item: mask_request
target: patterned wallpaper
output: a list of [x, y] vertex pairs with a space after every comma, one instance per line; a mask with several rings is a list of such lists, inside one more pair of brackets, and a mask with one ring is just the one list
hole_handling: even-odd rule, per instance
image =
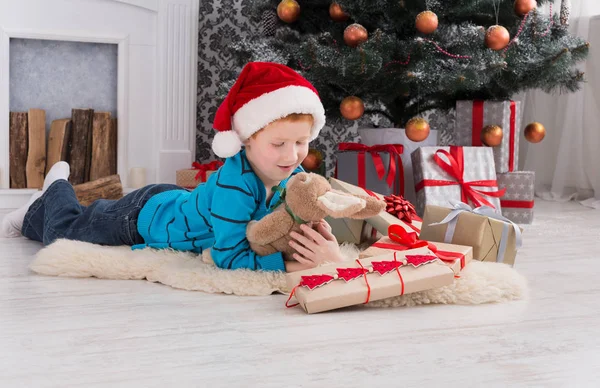
[[[203, 163], [215, 158], [211, 149], [211, 143], [214, 133], [212, 122], [219, 102], [215, 96], [220, 80], [232, 72], [238, 74], [241, 69], [234, 67], [232, 59], [224, 49], [229, 43], [261, 34], [260, 27], [252, 23], [245, 15], [249, 14], [251, 0], [215, 0], [200, 3], [199, 24], [197, 124], [197, 145], [196, 158]], [[328, 175], [332, 175], [335, 167], [335, 156], [334, 151], [338, 143], [360, 141], [357, 131], [359, 127], [373, 127], [376, 122], [378, 127], [384, 127], [389, 125], [383, 117], [364, 117], [356, 121], [351, 121], [343, 119], [330, 119], [318, 138], [311, 143], [311, 147], [318, 149], [326, 156], [327, 170]], [[427, 116], [433, 129], [441, 130], [441, 143], [447, 145], [452, 134], [445, 129], [453, 128], [454, 113], [442, 114], [435, 112], [429, 112]]]
[[107, 111], [116, 117], [117, 112], [117, 58], [118, 52], [116, 44], [109, 44], [11, 38], [10, 43], [10, 62], [9, 66], [10, 76], [10, 111], [26, 111], [32, 107], [46, 110], [46, 125], [49, 129], [52, 120], [71, 117], [71, 108], [90, 108], [100, 111]]

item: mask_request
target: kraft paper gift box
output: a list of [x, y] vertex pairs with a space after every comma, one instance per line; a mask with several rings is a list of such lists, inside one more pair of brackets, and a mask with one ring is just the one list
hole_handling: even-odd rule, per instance
[[430, 146], [434, 146], [438, 145], [438, 130], [431, 130], [429, 136], [424, 140], [420, 142], [414, 142], [407, 137], [405, 129], [399, 128], [363, 128], [357, 130], [361, 138], [361, 143], [370, 146], [381, 144], [402, 144], [404, 149], [401, 157], [404, 170], [404, 198], [414, 204], [416, 200], [416, 193], [414, 187], [414, 179], [412, 169], [412, 164], [411, 153], [419, 147]]
[[[326, 218], [332, 227], [332, 232], [340, 242], [346, 241], [358, 244], [370, 240], [376, 240], [387, 234], [390, 225], [399, 224], [408, 231], [414, 231], [418, 233], [421, 227], [421, 219], [418, 217], [411, 219], [409, 223], [400, 219], [389, 213], [383, 211], [376, 216], [364, 220]], [[382, 200], [384, 200], [384, 196], [359, 187], [335, 178], [329, 178], [329, 183], [333, 189], [356, 195], [370, 195]], [[347, 236], [361, 236], [362, 230], [362, 238], [357, 238], [353, 240], [343, 239]], [[378, 234], [372, 232], [371, 225]]]
[[519, 171], [500, 174], [497, 175], [498, 184], [500, 189], [506, 189], [505, 195], [499, 199], [502, 207], [502, 215], [514, 222], [518, 224], [531, 224], [533, 221], [534, 194], [535, 172], [531, 171]]
[[[493, 217], [503, 218], [491, 209], [487, 209], [487, 215], [474, 213], [474, 211], [486, 212], [480, 209], [472, 209], [464, 204], [455, 204], [455, 208], [448, 208], [436, 206], [427, 206], [423, 219], [423, 226], [420, 238], [435, 243], [441, 242], [453, 244], [466, 245], [473, 247], [473, 259], [480, 261], [500, 262], [513, 266], [522, 241], [521, 230], [517, 225]], [[447, 222], [441, 223], [450, 216], [454, 217]]]
[[288, 287], [292, 290], [285, 306], [292, 307], [297, 304], [291, 304], [292, 296], [296, 298], [298, 304], [309, 314], [322, 312], [350, 306], [364, 304], [368, 302], [440, 287], [452, 284], [454, 280], [454, 271], [431, 253], [427, 248], [421, 248], [402, 252], [389, 252], [383, 255], [339, 263], [327, 264], [312, 269], [285, 274]]
[[176, 185], [180, 186], [180, 187], [192, 189], [196, 187], [201, 183], [206, 182], [208, 178], [222, 166], [224, 162], [218, 161], [213, 161], [208, 163], [202, 164], [194, 162], [191, 169], [182, 169], [176, 171]]
[[521, 134], [520, 102], [514, 101], [457, 101], [456, 106], [455, 137], [456, 143], [453, 145], [464, 146], [482, 146], [481, 137], [482, 129], [488, 125], [496, 125], [501, 127], [503, 131], [503, 136], [501, 144], [493, 148], [496, 172], [502, 173], [515, 171], [518, 169], [519, 141]]
[[360, 253], [359, 258], [378, 256], [391, 252], [399, 251], [403, 252], [426, 247], [432, 255], [436, 256], [453, 270], [454, 274], [458, 276], [460, 272], [473, 258], [473, 248], [469, 246], [443, 243], [439, 242], [433, 243], [417, 238], [415, 232], [408, 232], [396, 225], [389, 227], [388, 235], [383, 237], [378, 241]]
[[386, 195], [397, 194], [402, 195], [404, 191], [404, 171], [401, 156], [403, 152], [403, 146], [398, 144], [385, 144], [372, 146], [368, 146], [358, 143], [340, 143], [336, 152], [336, 164], [335, 177], [341, 180], [378, 193]]
[[449, 207], [452, 201], [470, 203], [477, 207], [484, 205], [492, 207], [501, 215], [500, 198], [505, 193], [498, 189], [492, 149], [488, 147], [465, 147], [451, 146], [449, 147], [421, 147], [412, 153], [414, 178], [416, 187], [417, 197], [416, 207], [418, 214], [422, 215], [426, 206], [433, 205]]

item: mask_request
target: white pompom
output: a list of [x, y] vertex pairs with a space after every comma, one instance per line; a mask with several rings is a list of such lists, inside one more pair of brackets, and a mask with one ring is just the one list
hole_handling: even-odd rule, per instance
[[221, 158], [228, 158], [233, 156], [237, 154], [241, 149], [243, 143], [236, 132], [232, 130], [222, 131], [217, 132], [213, 140], [212, 145], [212, 149], [215, 154], [216, 155]]

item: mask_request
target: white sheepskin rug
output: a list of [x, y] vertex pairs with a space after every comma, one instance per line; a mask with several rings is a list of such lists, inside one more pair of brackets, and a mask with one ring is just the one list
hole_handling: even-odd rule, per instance
[[[178, 289], [240, 295], [268, 295], [275, 292], [288, 293], [284, 274], [275, 272], [240, 270], [223, 270], [216, 267], [212, 262], [209, 251], [201, 256], [177, 251], [148, 249], [131, 251], [130, 247], [108, 247], [70, 240], [57, 240], [56, 242], [40, 250], [29, 268], [39, 274], [54, 276], [75, 277], [79, 278], [94, 277], [102, 279], [124, 279], [145, 280], [164, 284]], [[371, 302], [367, 305], [375, 307], [411, 306], [425, 304], [477, 304], [509, 301], [527, 298], [527, 280], [512, 268], [504, 264], [473, 261], [463, 271], [460, 276], [452, 285], [444, 287]], [[357, 257], [359, 251], [356, 246], [342, 243], [342, 253], [350, 259]]]

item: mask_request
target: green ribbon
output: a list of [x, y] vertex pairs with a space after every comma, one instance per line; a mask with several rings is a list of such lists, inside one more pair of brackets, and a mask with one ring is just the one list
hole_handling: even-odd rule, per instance
[[297, 224], [304, 224], [308, 223], [293, 213], [291, 209], [289, 207], [286, 202], [286, 190], [284, 187], [278, 186], [274, 186], [273, 188], [272, 186], [272, 191], [276, 193], [279, 192], [280, 196], [278, 200], [272, 207], [274, 209], [276, 208], [283, 203], [285, 203], [285, 209]]

